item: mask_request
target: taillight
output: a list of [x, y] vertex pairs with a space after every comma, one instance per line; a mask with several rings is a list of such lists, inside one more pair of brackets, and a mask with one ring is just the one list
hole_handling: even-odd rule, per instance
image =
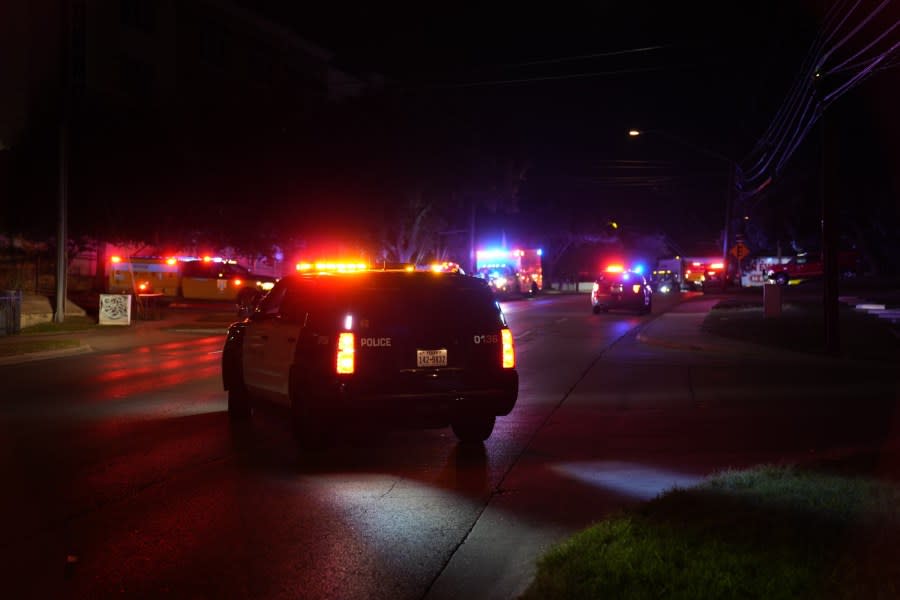
[[510, 369], [515, 367], [515, 356], [512, 332], [508, 328], [503, 328], [501, 331], [502, 353], [502, 367], [506, 369]]
[[233, 281], [233, 285], [237, 287], [241, 286], [242, 284], [243, 283], [241, 279], [234, 279]]
[[343, 332], [339, 334], [336, 362], [336, 372], [339, 374], [350, 374], [354, 373], [355, 365], [354, 347], [355, 343], [354, 333], [350, 332]]

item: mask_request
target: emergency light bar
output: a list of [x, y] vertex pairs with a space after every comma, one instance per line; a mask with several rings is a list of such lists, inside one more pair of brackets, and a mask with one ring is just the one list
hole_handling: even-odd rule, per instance
[[300, 272], [356, 272], [368, 270], [368, 265], [364, 263], [348, 262], [321, 262], [313, 263], [304, 262], [296, 264], [296, 270]]

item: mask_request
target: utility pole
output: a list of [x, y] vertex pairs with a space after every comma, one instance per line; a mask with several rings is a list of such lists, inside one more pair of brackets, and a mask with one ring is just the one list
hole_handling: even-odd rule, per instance
[[469, 232], [469, 274], [475, 274], [477, 265], [476, 256], [476, 223], [477, 201], [474, 194], [471, 194], [471, 198]]
[[70, 97], [69, 56], [70, 36], [68, 0], [60, 0], [60, 113], [59, 136], [58, 203], [58, 214], [56, 272], [56, 297], [54, 319], [54, 323], [63, 323], [65, 318], [65, 308], [67, 292], [67, 224], [68, 178], [69, 128], [69, 108]]
[[[723, 287], [729, 287], [730, 274], [730, 268], [729, 251], [732, 243], [731, 236], [732, 213], [733, 209], [735, 180], [736, 176], [736, 166], [734, 162], [729, 160], [727, 183], [727, 188], [725, 196], [725, 221], [723, 235], [723, 270], [724, 276]], [[740, 262], [737, 267], [740, 269]]]
[[832, 356], [838, 356], [841, 351], [840, 335], [839, 302], [838, 211], [837, 172], [839, 168], [837, 152], [836, 127], [824, 110], [821, 116], [821, 141], [822, 145], [821, 176], [821, 223], [824, 282], [823, 304], [824, 312], [825, 353]]

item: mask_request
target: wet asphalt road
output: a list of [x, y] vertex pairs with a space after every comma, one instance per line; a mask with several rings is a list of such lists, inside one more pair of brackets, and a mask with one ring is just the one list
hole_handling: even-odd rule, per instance
[[584, 297], [535, 299], [505, 304], [516, 337], [522, 383], [519, 402], [512, 416], [498, 420], [496, 431], [483, 449], [462, 453], [449, 429], [418, 431], [356, 431], [345, 434], [337, 448], [313, 456], [297, 453], [287, 428], [272, 415], [258, 415], [249, 430], [230, 429], [219, 378], [221, 337], [173, 334], [170, 342], [140, 347], [128, 352], [85, 355], [2, 368], [4, 393], [0, 411], [2, 477], [8, 491], [0, 499], [4, 535], [0, 556], [6, 589], [43, 597], [127, 594], [140, 596], [267, 597], [420, 598], [429, 590], [541, 423], [602, 350], [641, 321], [625, 314], [593, 323]]

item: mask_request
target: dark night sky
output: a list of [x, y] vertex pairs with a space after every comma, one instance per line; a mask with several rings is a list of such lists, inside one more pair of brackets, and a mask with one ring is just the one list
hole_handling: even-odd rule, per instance
[[[708, 3], [589, 2], [558, 5], [493, 4], [476, 8], [428, 4], [401, 7], [340, 2], [311, 5], [268, 1], [252, 3], [255, 9], [337, 54], [337, 63], [357, 72], [374, 71], [386, 77], [387, 88], [448, 129], [465, 133], [499, 152], [518, 154], [533, 160], [532, 183], [542, 177], [541, 191], [552, 190], [585, 203], [612, 205], [611, 212], [623, 212], [615, 203], [631, 207], [621, 218], [645, 222], [689, 217], [681, 226], [687, 231], [705, 226], [702, 236], [712, 237], [720, 226], [725, 175], [722, 163], [658, 135], [632, 141], [625, 133], [632, 127], [665, 130], [698, 146], [738, 159], [748, 152], [773, 115], [798, 71], [819, 22], [816, 7], [782, 2]], [[641, 163], [623, 172], [620, 160], [657, 161], [649, 173], [668, 175], [679, 202], [651, 187], [616, 188], [620, 177], [647, 174]], [[540, 201], [554, 201], [551, 193]]]
[[[799, 73], [826, 8], [841, 0], [713, 2], [657, 2], [483, 3], [479, 6], [437, 3], [305, 2], [266, 0], [232, 0], [334, 53], [333, 64], [355, 74], [377, 73], [385, 82], [376, 94], [313, 109], [284, 102], [263, 116], [251, 101], [243, 113], [223, 127], [212, 110], [188, 137], [205, 147], [188, 155], [165, 152], [174, 143], [160, 133], [157, 152], [142, 140], [130, 155], [113, 144], [114, 155], [139, 167], [115, 170], [124, 189], [142, 167], [166, 174], [174, 192], [166, 195], [176, 207], [187, 198], [214, 198], [223, 220], [252, 196], [290, 230], [344, 230], [352, 217], [360, 230], [369, 229], [418, 184], [430, 185], [435, 196], [485, 187], [484, 165], [509, 158], [529, 164], [519, 207], [538, 223], [549, 207], [567, 204], [591, 219], [613, 218], [632, 231], [661, 231], [686, 243], [714, 244], [722, 229], [728, 166], [710, 153], [743, 160], [767, 128]], [[844, 184], [858, 207], [868, 197], [895, 203], [900, 193], [898, 68], [869, 79], [831, 111], [839, 117]], [[765, 203], [779, 203], [802, 194], [813, 203], [801, 212], [807, 228], [814, 233], [818, 220], [816, 205], [817, 131], [812, 132]], [[458, 222], [448, 228], [469, 226], [460, 204], [447, 210]], [[129, 121], [131, 139], [154, 137]], [[861, 0], [858, 14], [865, 14], [881, 0]], [[219, 113], [232, 117], [230, 98], [223, 96]], [[632, 128], [658, 131], [635, 139], [626, 134]], [[896, 11], [882, 16], [879, 28], [899, 18]], [[160, 164], [144, 167], [144, 153]], [[98, 179], [107, 185], [104, 161]], [[160, 194], [147, 187], [147, 199]], [[336, 204], [353, 210], [335, 211]]]
[[[816, 10], [797, 3], [744, 2], [741, 11], [732, 3], [585, 2], [550, 6], [494, 3], [476, 8], [434, 5], [392, 7], [371, 3], [290, 3], [252, 2], [259, 10], [336, 53], [339, 63], [359, 71], [370, 70], [384, 74], [388, 81], [411, 94], [451, 96], [468, 110], [502, 107], [498, 130], [511, 121], [527, 140], [550, 131], [566, 142], [586, 138], [597, 148], [596, 133], [627, 128], [631, 121], [644, 127], [665, 127], [691, 132], [699, 142], [716, 143], [738, 154], [768, 120], [796, 73], [817, 24]], [[650, 47], [647, 51], [607, 56], [594, 55]]]

